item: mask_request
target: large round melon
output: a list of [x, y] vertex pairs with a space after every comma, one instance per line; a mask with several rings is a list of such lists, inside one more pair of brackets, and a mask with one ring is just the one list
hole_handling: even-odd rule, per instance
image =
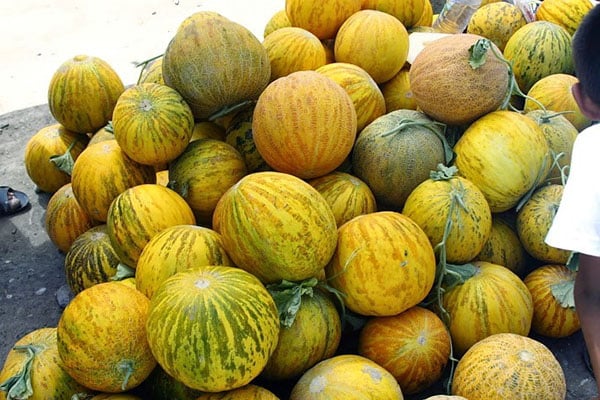
[[481, 189], [489, 204], [492, 212], [502, 212], [516, 206], [521, 198], [535, 186], [543, 182], [550, 168], [551, 163], [549, 146], [542, 130], [532, 119], [519, 113], [511, 111], [495, 111], [480, 118], [469, 126], [454, 146], [456, 157], [454, 162], [460, 174], [468, 179]]
[[419, 184], [429, 178], [430, 171], [435, 170], [438, 164], [446, 162], [444, 145], [441, 139], [443, 135], [442, 129], [423, 113], [418, 111], [402, 109], [391, 112], [378, 118], [362, 130], [355, 143], [352, 155], [352, 167], [355, 175], [369, 186], [378, 202], [378, 206], [400, 210], [412, 190]]
[[298, 71], [273, 81], [260, 96], [254, 110], [252, 124], [254, 142], [258, 151], [267, 163], [275, 170], [307, 179], [323, 176], [340, 166], [350, 153], [355, 140], [357, 125], [356, 111], [351, 98], [343, 88], [332, 79], [314, 71]]
[[167, 47], [162, 64], [163, 78], [166, 84], [177, 90], [188, 103], [197, 119], [205, 119], [227, 106], [231, 106], [246, 101], [256, 99], [269, 82], [271, 70], [269, 60], [265, 49], [257, 38], [247, 28], [216, 13], [207, 11], [201, 11], [193, 14], [183, 21]]
[[247, 175], [230, 188], [220, 199], [213, 215], [213, 229], [221, 234], [224, 246], [235, 265], [254, 274], [264, 282], [270, 283], [282, 280], [298, 281], [320, 275], [333, 254], [337, 241], [337, 229], [335, 217], [328, 203], [318, 191], [303, 180], [292, 175], [276, 172], [265, 171]]
[[538, 20], [527, 24], [518, 29], [509, 39], [504, 50], [504, 57], [511, 62], [516, 81], [523, 92], [527, 93], [536, 82], [549, 75], [558, 73], [569, 74], [574, 73], [574, 66], [572, 56], [571, 36], [566, 29], [552, 22]]
[[239, 388], [249, 383], [262, 371], [277, 344], [279, 332], [279, 317], [274, 300], [263, 285], [255, 276], [238, 268], [223, 266], [208, 266], [177, 273], [163, 282], [151, 300], [147, 324], [148, 339], [152, 352], [160, 365], [167, 373], [191, 388], [209, 392], [217, 392]]
[[[469, 64], [470, 55], [469, 48], [483, 37], [478, 35], [470, 34], [455, 34], [432, 41], [417, 55], [412, 64], [409, 72], [410, 86], [416, 103], [421, 110], [433, 118], [441, 122], [452, 125], [460, 125], [469, 123], [481, 116], [499, 108], [507, 96], [509, 81], [507, 66], [503, 61], [492, 54], [492, 48], [487, 51], [486, 61], [476, 69]], [[491, 44], [496, 53], [500, 55], [500, 51], [495, 45]]]

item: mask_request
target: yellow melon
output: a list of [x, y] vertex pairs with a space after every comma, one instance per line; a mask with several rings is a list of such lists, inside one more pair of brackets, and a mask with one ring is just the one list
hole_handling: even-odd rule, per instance
[[416, 102], [412, 93], [410, 85], [409, 72], [409, 67], [404, 67], [390, 80], [381, 85], [381, 90], [385, 100], [386, 107], [386, 111], [389, 112], [400, 109], [405, 109], [416, 110], [417, 108]]
[[307, 30], [296, 27], [283, 27], [273, 32], [264, 39], [263, 44], [267, 52], [271, 66], [271, 81], [296, 71], [307, 70], [314, 70], [326, 63], [326, 53], [323, 45], [319, 38]]
[[527, 93], [529, 98], [526, 98], [523, 111], [528, 112], [539, 108], [538, 102], [542, 104], [547, 110], [558, 112], [569, 111], [563, 115], [580, 131], [591, 125], [592, 121], [587, 118], [581, 111], [571, 91], [571, 87], [578, 82], [578, 78], [573, 75], [569, 74], [558, 73], [549, 75], [538, 80]]
[[367, 125], [386, 112], [386, 106], [384, 97], [378, 85], [365, 70], [353, 64], [337, 62], [321, 66], [316, 71], [332, 79], [343, 87], [353, 101], [357, 117], [357, 130], [360, 131]]
[[355, 64], [366, 70], [377, 83], [382, 83], [394, 77], [404, 65], [407, 59], [409, 46], [408, 33], [404, 25], [396, 18], [391, 15], [381, 11], [371, 10], [360, 10], [347, 19], [341, 27], [336, 37], [334, 51], [336, 61]]
[[475, 34], [488, 38], [501, 50], [503, 50], [508, 40], [514, 32], [527, 23], [527, 21], [521, 11], [517, 6], [507, 2], [495, 2], [482, 6], [476, 10], [469, 22], [466, 29], [468, 33]]
[[345, 20], [361, 9], [361, 0], [331, 0], [327, 1], [315, 0], [286, 0], [285, 5], [285, 9], [292, 26], [300, 27], [309, 31], [316, 35], [320, 39], [331, 39], [335, 37], [338, 30]]

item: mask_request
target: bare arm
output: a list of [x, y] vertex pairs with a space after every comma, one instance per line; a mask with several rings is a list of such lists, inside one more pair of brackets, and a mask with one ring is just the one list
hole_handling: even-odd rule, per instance
[[600, 393], [600, 257], [581, 254], [579, 256], [579, 267], [576, 278], [574, 292], [576, 307], [587, 349], [589, 353], [595, 376], [599, 393]]

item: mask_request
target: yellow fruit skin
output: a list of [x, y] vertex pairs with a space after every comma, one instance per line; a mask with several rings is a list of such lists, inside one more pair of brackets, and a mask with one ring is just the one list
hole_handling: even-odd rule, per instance
[[460, 175], [470, 180], [484, 193], [492, 212], [502, 212], [516, 206], [521, 198], [535, 185], [540, 184], [546, 177], [551, 165], [549, 147], [541, 129], [532, 119], [512, 111], [494, 111], [480, 118], [469, 126], [454, 146], [456, 157], [454, 162]]
[[377, 211], [377, 204], [374, 196], [367, 184], [356, 177], [347, 173], [339, 171], [335, 171], [324, 176], [308, 181], [325, 199], [330, 206], [334, 214], [338, 228], [356, 216], [366, 214]]
[[435, 273], [435, 256], [429, 240], [423, 231], [414, 221], [402, 214], [391, 211], [381, 211], [356, 217], [340, 227], [338, 231], [338, 244], [332, 259], [326, 268], [326, 275], [331, 286], [345, 294], [344, 300], [347, 307], [354, 312], [368, 316], [386, 316], [395, 315], [417, 304], [423, 300], [432, 287]]
[[218, 202], [213, 217], [213, 229], [221, 234], [224, 246], [235, 265], [250, 272], [267, 284], [284, 280], [298, 281], [318, 276], [332, 256], [337, 242], [337, 228], [332, 210], [320, 193], [306, 182], [295, 176], [278, 172], [266, 171], [247, 175], [227, 191]]
[[417, 105], [410, 87], [409, 68], [404, 66], [393, 78], [386, 82], [380, 87], [385, 100], [386, 108], [386, 112], [390, 112], [401, 109], [417, 110]]
[[451, 339], [446, 327], [440, 318], [433, 312], [425, 308], [415, 306], [395, 316], [383, 317], [376, 317], [369, 320], [360, 332], [358, 347], [358, 353], [374, 361], [391, 372], [399, 383], [404, 394], [412, 394], [420, 392], [431, 386], [441, 377], [450, 355]]
[[363, 9], [372, 9], [387, 13], [395, 17], [408, 29], [417, 26], [431, 26], [432, 11], [432, 6], [429, 0], [408, 0], [404, 1], [390, 0], [365, 0], [363, 3]]
[[303, 28], [309, 31], [322, 40], [334, 38], [343, 22], [361, 8], [361, 0], [333, 0], [329, 1], [311, 0], [285, 0], [285, 7], [286, 13], [292, 26]]
[[521, 242], [516, 231], [516, 228], [498, 214], [493, 214], [492, 219], [492, 229], [489, 237], [481, 251], [475, 259], [479, 261], [484, 261], [499, 265], [505, 266], [519, 276], [525, 272], [527, 267], [528, 255]]
[[341, 341], [342, 327], [341, 320], [335, 305], [329, 296], [318, 289], [310, 296], [302, 296], [300, 307], [291, 326], [282, 326], [280, 330], [278, 344], [261, 374], [265, 378], [272, 381], [291, 379], [296, 379], [317, 363], [334, 355]]
[[452, 221], [451, 229], [446, 234], [445, 246], [447, 261], [451, 263], [462, 264], [471, 260], [481, 251], [491, 232], [492, 222], [492, 216], [490, 208], [484, 195], [479, 188], [467, 179], [460, 177], [454, 177], [448, 180], [437, 181], [430, 179], [425, 181], [415, 188], [408, 197], [401, 212], [412, 219], [424, 230], [434, 247], [443, 242], [448, 218]]
[[325, 49], [322, 42], [312, 33], [304, 29], [296, 27], [284, 27], [275, 31], [264, 39], [263, 44], [269, 57], [271, 68], [271, 81], [297, 71], [311, 70], [315, 70], [323, 65], [327, 62]]
[[[587, 118], [581, 111], [571, 91], [571, 87], [579, 81], [574, 75], [558, 73], [560, 74], [552, 74], [541, 79], [532, 86], [527, 95], [541, 103], [547, 110], [558, 112], [569, 111], [563, 115], [568, 120], [580, 131], [591, 125], [592, 121]], [[529, 112], [533, 110], [539, 109], [540, 106], [530, 98], [525, 99], [524, 111]]]
[[350, 153], [356, 136], [357, 118], [352, 100], [345, 90], [333, 80], [315, 71], [298, 71], [271, 83], [260, 96], [254, 110], [252, 124], [253, 136], [256, 147], [261, 156], [274, 170], [294, 175], [304, 179], [311, 179], [330, 173], [341, 165]]
[[386, 103], [382, 92], [377, 84], [365, 70], [353, 64], [334, 62], [320, 67], [316, 71], [332, 79], [343, 87], [352, 100], [357, 114], [357, 131], [361, 131], [364, 127], [380, 116], [386, 113]]
[[68, 130], [80, 133], [92, 133], [106, 125], [111, 118], [113, 110], [119, 96], [125, 89], [123, 83], [118, 75], [107, 62], [99, 58], [85, 55], [78, 55], [63, 63], [52, 76], [48, 90], [48, 104], [51, 112], [55, 119]]
[[527, 23], [527, 21], [518, 7], [510, 3], [504, 2], [494, 2], [481, 7], [475, 11], [467, 26], [467, 33], [480, 35], [489, 39], [503, 52], [506, 43], [512, 34]]
[[568, 269], [565, 265], [559, 264], [547, 264], [536, 268], [525, 277], [524, 281], [532, 295], [534, 307], [534, 312], [532, 324], [532, 330], [537, 333], [547, 337], [558, 338], [566, 337], [576, 332], [580, 329], [580, 323], [575, 307], [563, 306], [553, 294], [553, 289], [554, 285], [574, 284], [576, 272]]
[[448, 312], [450, 320], [449, 328], [453, 343], [454, 355], [462, 355], [479, 341], [491, 335], [504, 332], [509, 332], [527, 336], [530, 331], [533, 315], [533, 304], [531, 295], [527, 287], [519, 277], [505, 267], [498, 265], [480, 261], [471, 263], [477, 268], [476, 274], [469, 278], [465, 282], [450, 289], [443, 294], [443, 307]]
[[63, 312], [57, 326], [58, 344], [58, 351], [68, 373], [81, 384], [93, 390], [111, 393], [122, 392], [137, 386], [148, 377], [156, 364], [146, 337], [146, 324], [150, 302], [144, 295], [133, 288], [118, 282], [107, 282], [95, 285], [79, 293], [67, 306]]
[[408, 33], [404, 25], [397, 19], [391, 15], [380, 11], [372, 10], [360, 10], [347, 19], [341, 27], [336, 37], [334, 48], [335, 57], [336, 61], [354, 64], [365, 70], [379, 84], [387, 81], [394, 77], [404, 65], [407, 59], [409, 46]]
[[371, 398], [381, 400], [403, 400], [403, 395], [400, 386], [391, 374], [378, 364], [362, 356], [351, 354], [345, 354], [332, 357], [319, 363], [305, 373], [293, 387], [289, 400], [316, 400], [362, 398]]
[[157, 234], [170, 226], [190, 224], [194, 225], [196, 221], [192, 210], [182, 197], [172, 190], [157, 184], [143, 184], [127, 189], [113, 200], [109, 209], [107, 219], [107, 228], [111, 243], [121, 262], [131, 268], [135, 268], [141, 253], [148, 242]]
[[[65, 370], [57, 349], [57, 329], [53, 326], [34, 330], [19, 338], [7, 355], [0, 373], [0, 383], [4, 383], [10, 378], [22, 372], [29, 357], [28, 351], [15, 349], [15, 347], [28, 346], [34, 353], [30, 369], [30, 382], [33, 395], [26, 397], [31, 400], [58, 399], [70, 399], [73, 394], [86, 391], [85, 387], [76, 382]], [[0, 390], [0, 400], [7, 400], [7, 391], [11, 390], [12, 386], [8, 386], [6, 390]]]
[[50, 199], [46, 208], [45, 221], [45, 228], [48, 235], [51, 240], [63, 253], [67, 253], [72, 243], [77, 237], [93, 227], [96, 223], [83, 209], [79, 204], [73, 193], [71, 183], [68, 183], [55, 192]]
[[41, 129], [32, 136], [27, 142], [24, 153], [24, 162], [27, 174], [40, 191], [53, 194], [63, 186], [71, 181], [71, 177], [65, 172], [59, 169], [57, 165], [50, 160], [51, 157], [65, 154], [70, 145], [74, 144], [70, 151], [71, 156], [75, 161], [81, 153], [86, 147], [88, 143], [88, 138], [84, 135], [78, 134], [68, 130], [59, 124], [51, 124]]
[[536, 20], [541, 20], [555, 23], [566, 29], [570, 35], [574, 34], [577, 28], [586, 14], [592, 9], [593, 5], [591, 1], [587, 0], [544, 0], [536, 10]]
[[273, 14], [266, 24], [263, 33], [263, 38], [265, 38], [271, 33], [280, 28], [286, 27], [290, 27], [291, 23], [288, 17], [285, 9], [281, 9]]
[[540, 399], [551, 400], [565, 400], [567, 390], [564, 373], [561, 365], [551, 351], [542, 343], [526, 336], [510, 333], [500, 333], [489, 337], [474, 345], [468, 353], [463, 356], [457, 365], [452, 384], [452, 394], [462, 396], [470, 400]]
[[563, 191], [563, 186], [560, 184], [550, 184], [537, 189], [518, 212], [516, 222], [517, 233], [524, 247], [530, 255], [536, 259], [547, 263], [562, 264], [566, 264], [570, 254], [569, 251], [552, 247], [545, 243], [545, 238], [550, 228], [553, 219], [559, 206]]
[[142, 184], [156, 182], [156, 176], [153, 167], [137, 163], [126, 156], [116, 141], [113, 139], [100, 142], [85, 148], [80, 157], [76, 160], [71, 177], [72, 189], [79, 204], [94, 220], [102, 222], [106, 221], [109, 208], [113, 199], [128, 188]]
[[114, 110], [112, 120], [115, 138], [128, 157], [141, 164], [157, 166], [171, 161], [184, 151], [191, 138], [194, 125], [194, 119], [191, 109], [177, 91], [165, 85], [154, 83], [146, 83], [136, 85], [125, 90], [118, 100]]

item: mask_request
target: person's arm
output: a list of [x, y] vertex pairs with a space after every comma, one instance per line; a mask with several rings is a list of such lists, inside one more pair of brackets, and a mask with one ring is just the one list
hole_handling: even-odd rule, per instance
[[574, 294], [577, 313], [580, 321], [582, 331], [593, 369], [599, 394], [600, 392], [600, 257], [592, 256], [583, 254], [579, 254], [579, 266], [575, 282]]

